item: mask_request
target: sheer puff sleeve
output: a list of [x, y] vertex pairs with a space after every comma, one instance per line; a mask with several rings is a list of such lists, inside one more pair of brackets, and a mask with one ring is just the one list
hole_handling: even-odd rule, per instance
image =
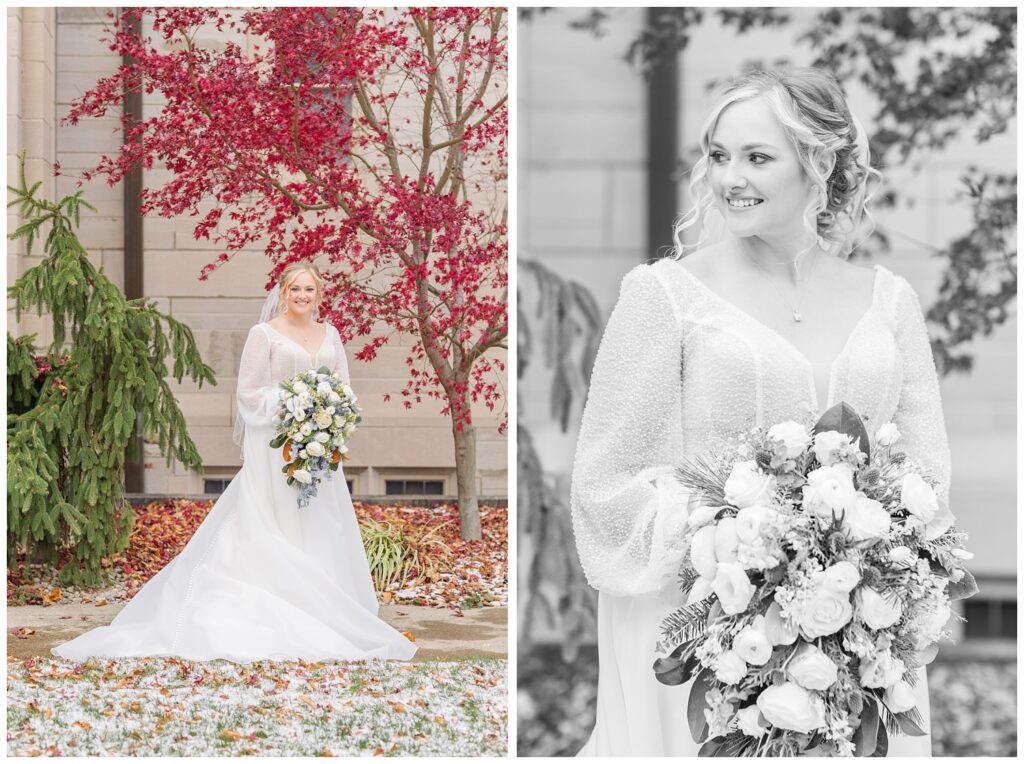
[[672, 584], [683, 555], [681, 541], [686, 521], [687, 492], [674, 477], [675, 464], [683, 452], [681, 424], [681, 330], [668, 293], [652, 267], [641, 266], [631, 271], [622, 282], [619, 298], [608, 323], [597, 355], [576, 450], [572, 481], [571, 507], [578, 554], [590, 585], [602, 591], [619, 596], [653, 595]]
[[332, 324], [328, 324], [328, 330], [331, 335], [331, 340], [333, 347], [335, 359], [333, 373], [342, 381], [346, 383], [351, 384], [346, 353], [340, 334]]
[[950, 453], [941, 402], [938, 378], [924, 319], [916, 293], [905, 280], [900, 279], [894, 318], [895, 331], [902, 367], [902, 380], [894, 421], [901, 434], [901, 442], [897, 444], [896, 450], [903, 450], [909, 458], [918, 462], [928, 469], [937, 482], [937, 492], [940, 499], [948, 505], [950, 482]]
[[238, 375], [237, 392], [237, 404], [240, 420], [247, 426], [267, 426], [271, 425], [279, 403], [281, 390], [272, 380], [270, 351], [271, 345], [266, 329], [258, 324], [250, 329], [242, 354]]

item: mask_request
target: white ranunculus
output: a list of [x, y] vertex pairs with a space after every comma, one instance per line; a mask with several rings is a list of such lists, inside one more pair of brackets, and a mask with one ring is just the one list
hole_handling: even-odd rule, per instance
[[329, 397], [332, 391], [331, 385], [326, 381], [321, 381], [317, 386], [317, 394], [325, 398]]
[[691, 511], [687, 519], [687, 523], [690, 528], [696, 530], [712, 522], [715, 516], [721, 507], [706, 506], [702, 505], [695, 508]]
[[720, 520], [715, 527], [715, 555], [718, 562], [735, 562], [738, 542], [736, 530], [736, 521], [734, 517], [725, 517]]
[[301, 381], [298, 381], [293, 384], [293, 388], [294, 392], [300, 396], [309, 392], [309, 388], [307, 384]]
[[767, 503], [774, 492], [776, 485], [774, 476], [766, 475], [758, 470], [756, 462], [752, 461], [737, 462], [733, 467], [731, 473], [724, 486], [726, 502], [738, 508], [742, 508], [760, 503]]
[[869, 498], [863, 494], [858, 493], [857, 498], [852, 506], [848, 508], [844, 516], [843, 527], [851, 539], [855, 541], [865, 541], [883, 538], [889, 531], [891, 523], [891, 517], [880, 502]]
[[769, 729], [760, 723], [761, 713], [757, 705], [754, 704], [738, 710], [736, 714], [737, 726], [740, 731], [745, 735], [756, 738], [762, 737]]
[[891, 446], [897, 442], [901, 435], [897, 427], [894, 423], [890, 422], [880, 427], [876, 434], [876, 441], [880, 446], [887, 447]]
[[849, 561], [844, 560], [833, 564], [822, 573], [822, 585], [836, 592], [847, 593], [851, 592], [859, 582], [861, 577], [857, 567]]
[[312, 479], [311, 475], [307, 470], [297, 469], [292, 473], [292, 477], [297, 481], [304, 484], [309, 484]]
[[336, 392], [332, 388], [332, 390], [327, 396], [327, 400], [332, 404], [338, 404], [341, 400], [341, 396]]
[[787, 667], [787, 671], [791, 679], [805, 689], [822, 691], [827, 689], [835, 683], [838, 673], [838, 669], [835, 663], [821, 650], [816, 646], [810, 643], [803, 643], [798, 649], [796, 654], [790, 661]]
[[827, 431], [819, 433], [814, 436], [813, 450], [820, 465], [825, 466], [831, 466], [837, 462], [836, 453], [842, 447], [848, 445], [851, 441], [850, 436], [834, 431]]
[[718, 598], [724, 612], [729, 615], [735, 615], [743, 612], [748, 605], [756, 589], [751, 583], [744, 569], [737, 563], [722, 562], [718, 564], [712, 587]]
[[746, 663], [756, 666], [763, 666], [772, 656], [772, 646], [763, 630], [757, 628], [753, 626], [747, 626], [733, 640], [732, 649], [740, 655]]
[[785, 459], [794, 459], [802, 454], [812, 440], [805, 426], [795, 421], [788, 421], [773, 426], [767, 431], [768, 438], [781, 444], [782, 448], [778, 455]]
[[947, 601], [943, 600], [936, 603], [934, 611], [930, 615], [926, 615], [920, 631], [918, 642], [915, 646], [917, 650], [922, 650], [938, 640], [952, 613]]
[[807, 475], [807, 482], [802, 489], [804, 508], [818, 516], [829, 519], [834, 515], [839, 516], [853, 506], [857, 500], [857, 493], [853, 484], [852, 469], [847, 465], [841, 463], [833, 466], [824, 466], [814, 470]]
[[803, 688], [792, 682], [784, 682], [783, 684], [770, 686], [761, 692], [757, 699], [757, 706], [768, 722], [777, 727], [804, 733], [811, 732], [825, 725], [825, 710], [824, 703], [818, 695]]
[[689, 605], [709, 597], [713, 593], [711, 580], [704, 577], [699, 577], [692, 586], [687, 596], [686, 604]]
[[325, 455], [326, 451], [324, 445], [320, 442], [315, 440], [308, 444], [306, 448], [307, 453], [314, 457], [320, 457]]
[[335, 428], [339, 428], [339, 429], [343, 428], [346, 424], [344, 418], [339, 415], [335, 415], [333, 419], [333, 423]]
[[354, 432], [356, 427], [355, 423], [351, 422], [346, 422], [343, 427], [343, 432], [346, 436], [350, 436]]
[[893, 547], [888, 553], [887, 557], [889, 561], [896, 565], [905, 566], [911, 564], [916, 557], [913, 551], [909, 547], [902, 545]]
[[914, 473], [910, 473], [904, 476], [901, 482], [901, 502], [906, 508], [910, 514], [923, 524], [928, 524], [938, 512], [938, 499], [934, 490], [921, 476]]
[[305, 438], [312, 434], [313, 428], [312, 426], [308, 421], [300, 427], [300, 432]]
[[296, 421], [303, 422], [306, 418], [306, 414], [305, 410], [300, 407], [297, 404], [293, 414]]
[[747, 665], [743, 659], [733, 650], [729, 650], [724, 652], [714, 660], [713, 665], [716, 677], [721, 681], [727, 684], [735, 684], [739, 682], [746, 676], [747, 670]]
[[913, 688], [905, 680], [900, 680], [891, 687], [886, 689], [882, 700], [892, 713], [900, 713], [914, 708], [917, 704], [916, 694]]
[[797, 619], [797, 623], [803, 636], [809, 640], [833, 634], [843, 628], [852, 618], [853, 610], [847, 593], [836, 592], [824, 586], [819, 586], [811, 597], [803, 604], [801, 614]]
[[861, 681], [864, 687], [875, 688], [889, 688], [901, 679], [906, 669], [904, 662], [892, 655], [891, 650], [887, 649], [877, 652], [861, 662], [859, 670]]
[[777, 516], [777, 512], [768, 506], [757, 504], [740, 509], [736, 516], [736, 533], [740, 540], [747, 543], [754, 543], [761, 538], [763, 527], [772, 523]]
[[790, 645], [798, 638], [798, 628], [788, 619], [783, 619], [781, 615], [781, 607], [773, 601], [766, 612], [764, 625], [766, 636], [772, 645]]
[[862, 587], [858, 593], [860, 602], [859, 607], [859, 614], [862, 621], [871, 629], [887, 629], [899, 620], [903, 612], [902, 604], [896, 599], [888, 599], [871, 587]]
[[325, 432], [318, 432], [312, 437], [317, 441], [321, 443], [325, 443], [329, 441], [331, 436]]
[[691, 541], [691, 563], [701, 576], [712, 580], [717, 572], [717, 560], [714, 543], [716, 530], [714, 525], [708, 525], [699, 529], [694, 535]]

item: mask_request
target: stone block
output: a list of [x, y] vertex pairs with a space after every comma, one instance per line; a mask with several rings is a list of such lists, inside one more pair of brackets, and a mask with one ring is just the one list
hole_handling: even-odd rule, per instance
[[646, 131], [643, 111], [626, 107], [579, 106], [571, 109], [545, 107], [536, 111], [527, 124], [526, 145], [531, 162], [574, 162], [579, 163], [646, 162]]
[[190, 423], [188, 428], [190, 436], [195, 443], [204, 464], [207, 468], [236, 466], [241, 463], [240, 450], [232, 441], [232, 429], [231, 425], [219, 426], [194, 425]]
[[523, 206], [525, 214], [524, 226], [527, 249], [565, 247], [597, 247], [607, 243], [604, 234], [609, 195], [608, 190], [609, 179], [605, 169], [596, 167], [565, 167], [538, 166], [530, 168], [531, 180]]
[[181, 250], [154, 250], [147, 251], [145, 282], [145, 290], [147, 294], [175, 297], [249, 297], [263, 293], [264, 275], [230, 264], [213, 272], [207, 281], [198, 281], [202, 267], [213, 259], [208, 252]]
[[92, 24], [102, 26], [110, 24], [111, 20], [107, 15], [108, 8], [104, 7], [61, 7], [57, 9], [57, 18], [59, 22], [69, 24]]
[[32, 6], [21, 8], [21, 19], [23, 23], [41, 23], [49, 25], [52, 29], [56, 19], [55, 8], [50, 7]]
[[194, 426], [221, 427], [233, 425], [231, 414], [233, 394], [225, 392], [204, 391], [195, 393], [176, 393], [175, 397], [188, 422], [189, 428]]
[[105, 275], [122, 290], [124, 289], [124, 252], [120, 249], [105, 249], [100, 251], [100, 261]]
[[102, 41], [106, 35], [103, 27], [90, 20], [86, 23], [61, 23], [58, 34], [60, 47], [63, 55], [115, 59], [119, 61], [120, 57], [109, 50], [109, 43]]
[[108, 153], [116, 152], [121, 144], [123, 135], [119, 120], [109, 117], [87, 119], [83, 120], [76, 125], [62, 124], [57, 125], [57, 151], [62, 151], [66, 148], [72, 148], [78, 151], [88, 148], [96, 151]]
[[90, 251], [102, 249], [121, 249], [124, 245], [124, 223], [122, 217], [102, 217], [91, 215], [86, 219], [83, 215], [82, 225], [78, 232], [79, 238], [85, 248]]
[[48, 28], [47, 23], [40, 21], [21, 23], [22, 60], [26, 62], [33, 62], [38, 61], [48, 63], [53, 52], [53, 35], [52, 28]]
[[611, 185], [612, 199], [609, 210], [610, 232], [609, 241], [613, 247], [644, 247], [646, 243], [646, 221], [647, 207], [646, 170], [640, 164], [633, 166], [616, 166], [611, 172]]
[[[57, 68], [58, 76], [70, 73], [90, 72], [97, 82], [100, 78], [116, 73], [121, 62], [121, 56], [106, 50], [103, 54], [83, 55], [62, 51], [57, 55]], [[60, 33], [63, 34], [63, 27]]]
[[47, 120], [52, 124], [54, 117], [54, 103], [52, 99], [47, 100], [47, 78], [53, 79], [53, 73], [43, 61], [23, 61], [21, 67], [22, 88], [21, 92], [20, 115], [23, 119], [30, 119]]

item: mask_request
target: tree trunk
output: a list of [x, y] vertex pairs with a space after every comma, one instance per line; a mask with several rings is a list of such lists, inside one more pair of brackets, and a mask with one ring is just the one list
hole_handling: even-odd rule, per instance
[[476, 456], [476, 438], [475, 427], [463, 423], [461, 431], [457, 425], [453, 413], [453, 433], [455, 449], [458, 501], [460, 519], [461, 537], [465, 540], [481, 540], [481, 528], [478, 503]]

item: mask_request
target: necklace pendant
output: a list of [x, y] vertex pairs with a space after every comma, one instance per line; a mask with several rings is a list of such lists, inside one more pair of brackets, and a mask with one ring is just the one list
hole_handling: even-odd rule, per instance
[[802, 314], [796, 309], [794, 309], [793, 314], [793, 320], [798, 323], [803, 321]]

